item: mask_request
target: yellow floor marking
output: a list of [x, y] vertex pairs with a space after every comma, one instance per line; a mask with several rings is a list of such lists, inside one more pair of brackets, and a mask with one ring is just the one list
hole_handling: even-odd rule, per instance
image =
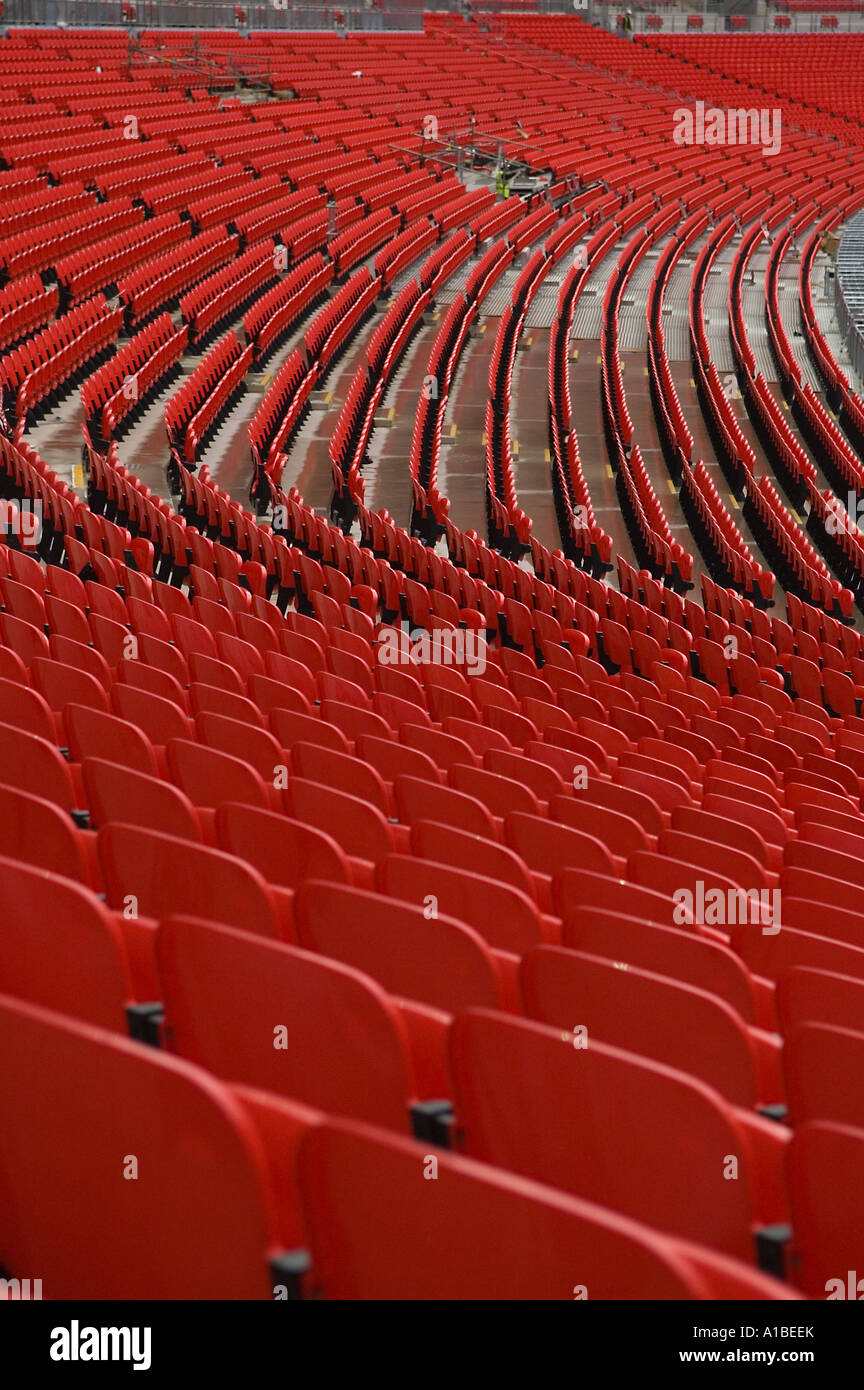
[[454, 422], [450, 427], [450, 437], [455, 437], [457, 434], [457, 426]]
[[84, 475], [83, 466], [79, 464], [75, 464], [73, 467], [73, 487], [84, 487]]
[[519, 456], [519, 445], [518, 440], [514, 440], [512, 444], [512, 450], [515, 456]]
[[666, 478], [667, 486], [669, 491], [674, 495], [676, 494], [676, 488], [674, 482], [671, 478]]
[[390, 407], [387, 413], [387, 417], [391, 422], [395, 417], [395, 407]]
[[690, 380], [690, 384], [693, 389], [695, 389], [696, 384], [694, 379], [691, 375]]
[[606, 466], [607, 474], [609, 478], [614, 478], [614, 473], [611, 465], [607, 462]]
[[544, 452], [544, 460], [547, 464], [551, 462], [551, 457], [549, 449], [545, 447]]
[[737, 501], [734, 496], [730, 494], [729, 500], [732, 507], [736, 510], [740, 510], [739, 505]]
[[596, 363], [599, 365], [603, 364], [602, 363], [602, 358], [599, 354], [596, 358]]
[[643, 368], [643, 375], [647, 377], [648, 375], [649, 377], [649, 370], [647, 366]]
[[571, 354], [571, 361], [578, 361], [579, 357], [579, 350], [575, 349]]

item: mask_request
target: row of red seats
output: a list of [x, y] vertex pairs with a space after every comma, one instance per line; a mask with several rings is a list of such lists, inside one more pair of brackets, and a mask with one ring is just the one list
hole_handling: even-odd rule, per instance
[[182, 293], [213, 270], [235, 259], [240, 241], [236, 234], [228, 234], [224, 228], [218, 227], [192, 238], [173, 251], [146, 262], [117, 281], [118, 296], [125, 309], [127, 325], [131, 326], [144, 320], [155, 310]]
[[180, 312], [189, 328], [190, 338], [198, 343], [221, 323], [236, 316], [248, 303], [258, 304], [262, 294], [272, 287], [280, 276], [279, 249], [271, 238], [256, 243], [227, 264], [208, 276], [180, 298]]
[[169, 445], [180, 453], [186, 462], [193, 462], [201, 439], [211, 427], [247, 373], [252, 361], [252, 346], [242, 347], [232, 329], [211, 349], [165, 406], [164, 415]]
[[176, 328], [169, 314], [165, 313], [139, 332], [126, 343], [81, 386], [81, 398], [88, 426], [94, 431], [97, 425], [103, 441], [111, 440], [120, 424], [148, 399], [155, 387], [164, 383], [165, 376], [176, 367], [188, 346], [189, 334], [187, 325]]

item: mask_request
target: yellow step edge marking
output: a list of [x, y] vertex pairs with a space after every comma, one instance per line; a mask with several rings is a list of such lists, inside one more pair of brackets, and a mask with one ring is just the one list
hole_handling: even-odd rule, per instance
[[519, 445], [518, 440], [514, 440], [512, 444], [512, 451], [514, 455], [519, 456]]
[[549, 449], [545, 447], [544, 452], [544, 460], [547, 464], [551, 462], [551, 457]]
[[739, 505], [737, 501], [734, 496], [730, 494], [729, 500], [732, 507], [736, 510], [740, 510]]
[[607, 462], [606, 466], [607, 474], [610, 479], [614, 477], [614, 473], [611, 465]]
[[694, 378], [691, 375], [690, 380], [690, 384], [693, 389], [695, 389], [696, 385]]
[[669, 492], [673, 494], [673, 495], [677, 495], [677, 492], [674, 481], [670, 478], [667, 477], [666, 481]]
[[596, 363], [599, 365], [603, 364], [602, 363], [602, 358], [599, 354], [596, 358]]
[[450, 427], [450, 438], [457, 436], [457, 426], [454, 422]]
[[579, 349], [574, 349], [571, 354], [571, 361], [578, 361], [579, 357]]
[[390, 407], [387, 413], [387, 418], [391, 421], [395, 419], [395, 407]]
[[83, 467], [80, 463], [73, 465], [73, 487], [83, 487], [85, 484]]

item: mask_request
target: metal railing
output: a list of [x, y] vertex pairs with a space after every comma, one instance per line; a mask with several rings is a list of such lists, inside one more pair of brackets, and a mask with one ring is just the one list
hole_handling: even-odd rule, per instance
[[864, 376], [864, 210], [852, 217], [843, 232], [837, 253], [835, 283], [835, 305], [841, 330], [854, 366], [859, 376]]

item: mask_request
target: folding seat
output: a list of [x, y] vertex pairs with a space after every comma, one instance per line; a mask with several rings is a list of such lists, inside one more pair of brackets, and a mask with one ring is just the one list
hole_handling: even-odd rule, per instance
[[494, 817], [501, 818], [511, 811], [521, 811], [536, 815], [540, 815], [540, 803], [532, 791], [522, 783], [483, 768], [475, 768], [462, 764], [457, 764], [448, 771], [448, 783], [455, 790], [480, 801]]
[[[299, 1147], [299, 1182], [312, 1259], [311, 1281], [319, 1296], [329, 1299], [572, 1299], [574, 1287], [589, 1290], [591, 1298], [640, 1299], [648, 1287], [656, 1299], [725, 1297], [785, 1298], [784, 1286], [734, 1262], [662, 1236], [601, 1208], [489, 1166], [444, 1152], [437, 1159], [440, 1179], [418, 1198], [416, 1174], [426, 1158], [422, 1145], [363, 1126], [332, 1122], [308, 1129]], [[414, 1232], [414, 1239], [405, 1241], [405, 1230]]]
[[371, 735], [361, 735], [356, 742], [356, 755], [372, 766], [383, 782], [392, 782], [400, 773], [435, 782], [442, 780], [437, 766], [431, 757], [419, 750]]
[[864, 981], [847, 976], [801, 966], [787, 970], [780, 977], [777, 987], [777, 1007], [781, 1030], [785, 1034], [805, 1024], [822, 1023], [832, 1027], [860, 1033], [864, 1031]]
[[34, 589], [24, 584], [16, 583], [13, 579], [0, 577], [0, 598], [5, 612], [38, 629], [43, 629], [46, 623], [46, 613], [44, 600], [41, 593], [37, 593]]
[[111, 669], [102, 654], [93, 647], [76, 642], [55, 633], [49, 641], [51, 659], [66, 667], [82, 672], [106, 692], [110, 690], [113, 678]]
[[380, 811], [360, 798], [299, 777], [291, 777], [282, 797], [286, 814], [331, 836], [345, 853], [367, 866], [374, 863], [384, 855], [398, 850], [394, 829]]
[[342, 883], [351, 883], [350, 868], [343, 852], [333, 839], [322, 831], [275, 813], [238, 803], [224, 803], [216, 809], [214, 820], [215, 832], [220, 847], [227, 852], [250, 863], [268, 881], [284, 888], [292, 888], [305, 877], [315, 877]]
[[[559, 761], [555, 757], [549, 758], [549, 745], [532, 741], [526, 747], [523, 754], [493, 749], [484, 754], [484, 767], [492, 772], [515, 781], [529, 789], [539, 802], [545, 802], [555, 796], [563, 793], [575, 775], [575, 760], [564, 755]], [[557, 770], [556, 763], [567, 770], [569, 777], [566, 783], [561, 771]]]
[[[850, 944], [850, 938], [840, 935], [846, 925], [851, 923], [854, 930], [860, 930], [860, 919], [851, 912], [822, 904], [818, 898], [795, 897], [790, 893], [782, 898], [782, 929], [771, 936], [747, 926], [732, 927], [729, 933], [732, 947], [742, 958], [752, 973], [775, 981], [782, 977], [784, 971], [802, 965], [864, 980], [864, 945]], [[830, 926], [831, 936], [826, 933]]]
[[485, 878], [517, 889], [533, 900], [535, 896], [534, 882], [520, 859], [513, 851], [482, 836], [434, 821], [419, 820], [412, 824], [410, 838], [412, 852], [420, 859], [451, 865], [453, 868], [481, 875]]
[[246, 721], [251, 728], [265, 728], [265, 719], [257, 703], [251, 699], [194, 681], [189, 687], [189, 698], [193, 716], [206, 712], [221, 715], [234, 721]]
[[0, 719], [5, 723], [25, 730], [52, 743], [55, 741], [55, 727], [51, 709], [42, 696], [28, 686], [4, 679], [0, 679]]
[[277, 937], [284, 931], [278, 903], [272, 889], [251, 866], [226, 853], [144, 828], [121, 824], [109, 824], [98, 831], [98, 848], [108, 903], [118, 910], [128, 909], [131, 897], [137, 915], [158, 919], [173, 914], [195, 915], [258, 935]]
[[53, 742], [10, 724], [2, 723], [0, 727], [0, 765], [5, 784], [47, 799], [64, 810], [81, 815], [80, 804], [69, 767]]
[[281, 652], [288, 657], [310, 670], [313, 674], [317, 674], [325, 669], [324, 646], [307, 635], [297, 631], [283, 631], [279, 638]]
[[69, 639], [87, 645], [91, 640], [91, 632], [87, 619], [83, 610], [50, 594], [45, 595], [45, 609], [47, 622], [52, 634], [65, 636]]
[[[44, 583], [46, 592], [67, 603], [83, 610], [87, 606], [86, 597], [86, 589], [77, 575], [57, 565], [46, 564], [43, 574]], [[15, 564], [30, 558], [13, 552], [15, 556]], [[19, 574], [20, 583], [26, 581]]]
[[335, 752], [350, 753], [350, 744], [342, 732], [324, 718], [302, 714], [282, 708], [275, 708], [270, 711], [269, 718], [270, 727], [282, 749], [289, 750], [297, 743], [314, 743], [324, 748], [332, 748]]
[[[317, 696], [314, 674], [306, 665], [281, 653], [266, 653], [265, 658], [265, 668], [267, 676], [285, 685], [301, 692], [307, 701], [314, 702]], [[249, 681], [259, 681], [264, 678], [259, 675], [253, 675]]]
[[860, 805], [845, 794], [839, 783], [832, 783], [811, 773], [796, 769], [789, 773], [783, 793], [787, 809], [794, 810], [803, 805], [808, 804], [845, 815], [858, 815]]
[[144, 689], [117, 681], [111, 689], [111, 704], [113, 712], [119, 717], [137, 726], [153, 745], [164, 746], [173, 738], [189, 738], [191, 731], [190, 722], [182, 709], [171, 701]]
[[376, 888], [386, 896], [426, 908], [434, 904], [435, 913], [441, 912], [470, 926], [491, 946], [497, 950], [519, 954], [546, 939], [541, 918], [532, 900], [520, 890], [479, 873], [449, 866], [444, 863], [402, 855], [389, 855], [378, 863], [375, 878]]
[[861, 1295], [860, 1251], [861, 1207], [860, 1171], [864, 1156], [864, 1136], [859, 1129], [822, 1121], [800, 1125], [794, 1132], [785, 1156], [793, 1234], [786, 1255], [792, 1282], [812, 1299], [859, 1299]]
[[[741, 885], [716, 870], [712, 865], [673, 857], [667, 852], [638, 851], [629, 857], [627, 865], [627, 877], [635, 883], [660, 893], [671, 895], [686, 889], [696, 899], [699, 892], [697, 885], [700, 881], [706, 894], [713, 889], [720, 889], [724, 894], [737, 891], [740, 887], [749, 888], [749, 884]], [[670, 920], [666, 918], [663, 924], [668, 925]]]
[[0, 642], [19, 657], [28, 668], [36, 657], [49, 658], [50, 652], [48, 640], [41, 628], [25, 622], [9, 613], [0, 613]]
[[150, 775], [157, 775], [156, 761], [150, 741], [135, 725], [125, 720], [85, 705], [68, 704], [63, 711], [63, 723], [70, 756], [78, 764], [86, 757], [100, 757]]
[[603, 748], [610, 758], [618, 759], [630, 750], [632, 746], [629, 738], [623, 731], [616, 729], [606, 722], [605, 713], [602, 718], [596, 719], [592, 717], [580, 716], [577, 725], [579, 733], [592, 739]]
[[169, 775], [174, 784], [182, 790], [196, 808], [214, 808], [224, 801], [234, 801], [267, 809], [273, 804], [268, 786], [257, 771], [247, 762], [222, 751], [183, 739], [171, 739], [166, 746], [166, 761]]
[[429, 919], [423, 909], [353, 888], [307, 879], [296, 889], [293, 906], [297, 943], [304, 949], [314, 951], [369, 974], [392, 994], [453, 1012], [477, 1002], [493, 1008], [506, 1007], [504, 990], [494, 955], [476, 931], [444, 915]]
[[636, 819], [610, 807], [597, 805], [583, 800], [581, 792], [577, 792], [575, 796], [557, 795], [550, 801], [548, 810], [550, 820], [570, 827], [600, 841], [611, 855], [624, 859], [637, 850], [651, 848], [651, 842], [645, 831]]
[[[479, 762], [492, 748], [511, 752], [513, 746], [508, 736], [502, 731], [476, 723], [476, 714], [473, 721], [449, 716], [442, 721], [442, 731], [460, 739], [472, 749]], [[533, 737], [537, 737], [535, 729]], [[510, 715], [506, 717], [519, 718]]]
[[540, 817], [519, 812], [507, 814], [504, 824], [504, 842], [517, 853], [534, 873], [550, 876], [569, 866], [589, 868], [604, 873], [615, 874], [618, 866], [606, 846], [599, 837], [548, 821]]
[[274, 787], [276, 778], [284, 774], [286, 760], [282, 747], [269, 731], [213, 711], [203, 711], [196, 716], [195, 723], [199, 741], [208, 748], [215, 749], [247, 764], [254, 769], [264, 783]]
[[141, 631], [138, 635], [139, 659], [142, 664], [152, 667], [169, 675], [184, 689], [188, 686], [189, 676], [186, 661], [177, 647], [170, 643], [154, 637], [147, 633]]
[[687, 832], [680, 829], [665, 829], [657, 839], [657, 853], [668, 854], [670, 858], [684, 861], [704, 868], [706, 872], [715, 870], [745, 889], [770, 887], [769, 876], [762, 862], [746, 851], [722, 842], [715, 841], [698, 832]]
[[86, 586], [87, 598], [87, 606], [90, 613], [100, 615], [110, 620], [123, 624], [127, 622], [127, 610], [123, 599], [114, 588], [89, 581]]
[[779, 1045], [769, 1040], [773, 1054], [762, 1076], [756, 1043], [738, 1014], [724, 1001], [701, 990], [628, 963], [626, 971], [613, 961], [554, 946], [539, 946], [524, 955], [518, 972], [526, 1016], [559, 1028], [571, 1028], [576, 1019], [592, 1041], [596, 1039], [643, 1058], [658, 1062], [704, 1082], [734, 1104], [752, 1108], [756, 1103], [773, 1104], [783, 1099], [778, 1062]]
[[626, 910], [616, 911], [575, 902], [562, 919], [561, 944], [573, 950], [652, 972], [724, 999], [747, 1024], [755, 1022], [757, 1015], [756, 992], [753, 981], [742, 962], [728, 947], [694, 934], [686, 926], [675, 927], [636, 917]]
[[[796, 814], [799, 842], [803, 845], [819, 846], [826, 850], [832, 850], [845, 856], [860, 857], [864, 852], [864, 822], [855, 816], [832, 816], [830, 823], [825, 820], [825, 814], [818, 807], [802, 806]], [[814, 855], [807, 866], [818, 872], [819, 859]], [[799, 862], [804, 863], [803, 857]]]
[[[622, 787], [643, 793], [654, 801], [662, 811], [670, 812], [677, 806], [690, 804], [693, 798], [691, 792], [679, 783], [667, 776], [659, 776], [638, 766], [618, 766], [616, 780]], [[678, 770], [669, 768], [670, 773]], [[628, 755], [633, 758], [642, 755]], [[646, 758], [644, 762], [654, 762]]]
[[10, 859], [17, 859], [25, 864], [37, 866], [88, 885], [91, 881], [85, 848], [70, 816], [54, 802], [9, 785], [0, 784], [0, 823], [4, 853]]
[[372, 766], [358, 758], [323, 748], [315, 744], [295, 743], [291, 750], [291, 769], [293, 775], [337, 789], [362, 800], [378, 809], [385, 817], [389, 815], [389, 802], [387, 790], [379, 774]]
[[419, 820], [432, 820], [495, 841], [497, 837], [493, 820], [488, 810], [477, 798], [444, 786], [439, 786], [402, 774], [393, 782], [393, 794], [399, 820], [409, 825]]
[[[0, 985], [7, 994], [67, 1013], [103, 1027], [126, 1031], [125, 1006], [134, 998], [122, 936], [111, 915], [90, 890], [84, 853], [72, 824], [53, 803], [0, 786], [0, 812], [4, 828], [4, 847], [9, 857], [0, 861], [0, 896], [4, 925], [0, 940]], [[64, 949], [58, 951], [57, 926], [62, 925]]]
[[188, 712], [188, 699], [186, 689], [173, 676], [162, 670], [150, 666], [139, 660], [124, 660], [118, 666], [115, 672], [115, 682], [141, 689], [174, 703], [184, 712]]
[[[158, 931], [157, 952], [171, 1052], [201, 1065], [217, 1076], [405, 1132], [410, 1126], [410, 1109], [416, 1093], [405, 1029], [397, 1007], [375, 981], [339, 962], [214, 924], [175, 916], [163, 923]], [[273, 1033], [281, 1026], [287, 1030], [286, 1046], [277, 1048]], [[261, 1018], [272, 1018], [273, 1024], [262, 1030]]]
[[[158, 1051], [44, 1009], [5, 998], [0, 1005], [2, 1046], [16, 1048], [17, 1063], [0, 1077], [0, 1108], [4, 1117], [0, 1142], [0, 1163], [13, 1197], [4, 1222], [3, 1265], [16, 1270], [39, 1269], [47, 1297], [121, 1298], [273, 1298], [273, 1278], [266, 1261], [280, 1246], [256, 1132], [238, 1102], [203, 1071]], [[104, 1180], [121, 1156], [135, 1153], [151, 1175], [151, 1180], [113, 1184]], [[187, 1162], [190, 1142], [200, 1156], [200, 1165]], [[64, 1184], [57, 1183], [60, 1153]]]
[[783, 1068], [786, 1081], [790, 1121], [796, 1128], [810, 1121], [822, 1121], [864, 1129], [864, 1106], [858, 1081], [864, 1054], [864, 1032], [832, 1026], [821, 1022], [808, 1022], [796, 1026], [784, 1037]]
[[123, 764], [89, 756], [82, 764], [82, 776], [91, 822], [97, 827], [113, 822], [129, 823], [179, 838], [200, 842], [202, 838], [202, 829], [197, 813], [186, 796], [170, 783], [132, 769]]
[[[703, 1082], [591, 1038], [587, 1048], [571, 1044], [561, 1030], [472, 1008], [457, 1016], [450, 1030], [449, 1045], [459, 1146], [471, 1156], [575, 1194], [653, 1226], [754, 1262], [754, 1232], [758, 1221], [782, 1219], [782, 1196], [756, 1205], [757, 1178], [751, 1135], [757, 1128]], [[738, 1157], [737, 1182], [726, 1181], [723, 1154]], [[782, 1149], [783, 1135], [778, 1131], [772, 1142]], [[657, 1152], [664, 1154], [663, 1165], [655, 1162]]]

